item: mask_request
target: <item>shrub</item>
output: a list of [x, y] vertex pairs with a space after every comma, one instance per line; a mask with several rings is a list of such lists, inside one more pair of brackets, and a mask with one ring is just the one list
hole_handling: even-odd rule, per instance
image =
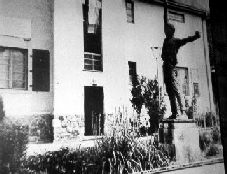
[[5, 116], [4, 105], [2, 96], [0, 94], [0, 123], [2, 121]]
[[185, 101], [185, 108], [186, 108], [185, 112], [189, 119], [193, 119], [194, 118], [197, 111], [197, 98], [194, 96], [193, 96], [191, 101], [190, 104], [187, 98]]
[[15, 123], [5, 118], [0, 122], [0, 173], [4, 174], [11, 173], [9, 172], [14, 173], [19, 171], [22, 164], [22, 161], [24, 157], [26, 148], [26, 145], [28, 141], [28, 127], [16, 122]]
[[204, 151], [211, 145], [212, 141], [212, 137], [210, 133], [208, 132], [202, 132], [204, 133], [200, 133], [199, 138], [199, 142], [200, 148], [203, 152]]
[[[78, 173], [82, 173], [84, 169], [85, 170], [87, 171], [90, 170], [85, 167], [89, 168], [89, 165], [92, 164], [99, 166], [101, 166], [97, 164], [101, 162], [99, 161], [94, 161], [94, 155], [96, 155], [94, 150], [90, 148], [84, 149], [83, 150], [78, 148], [77, 150], [71, 151], [67, 148], [60, 149], [62, 150], [56, 151], [48, 152], [43, 155], [31, 156], [26, 160], [25, 168], [26, 168], [28, 172], [32, 173], [37, 172], [45, 172], [51, 174], [56, 174], [71, 173], [69, 174]], [[96, 173], [95, 170], [94, 173]]]
[[205, 116], [206, 120], [206, 127], [212, 127], [213, 126], [213, 122], [212, 118], [213, 116], [211, 112], [207, 112]]
[[201, 132], [199, 137], [200, 147], [203, 152], [204, 152], [205, 156], [214, 156], [220, 153], [221, 152], [218, 146], [218, 143], [220, 143], [220, 132], [218, 128], [219, 127], [213, 127], [211, 131], [207, 131], [202, 133]]
[[211, 134], [212, 134], [213, 143], [220, 143], [221, 142], [221, 138], [220, 129], [218, 127], [214, 127], [212, 130]]
[[162, 146], [158, 144], [153, 145], [152, 142], [144, 142], [137, 140], [131, 136], [121, 136], [104, 137], [96, 142], [95, 147], [87, 148], [79, 148], [72, 150], [65, 148], [58, 151], [48, 152], [43, 155], [32, 156], [28, 158], [25, 166], [28, 172], [34, 172], [42, 172], [41, 171], [52, 174], [75, 173], [90, 173], [97, 174], [101, 173], [112, 174], [125, 174], [134, 172], [138, 172], [147, 169], [152, 169], [158, 167], [168, 166], [169, 160], [167, 154]]
[[219, 151], [218, 147], [213, 144], [211, 144], [206, 151], [206, 156], [214, 156], [218, 154], [219, 152]]
[[148, 78], [142, 76], [141, 78], [136, 76], [135, 76], [133, 81], [132, 88], [131, 92], [132, 96], [131, 102], [133, 107], [136, 111], [139, 117], [143, 105], [144, 105], [150, 118], [149, 120], [150, 124], [150, 132], [152, 133], [157, 132], [160, 119], [162, 119], [166, 110], [166, 106], [165, 106], [163, 97], [160, 93], [161, 91], [159, 87], [157, 78], [153, 79], [146, 79]]

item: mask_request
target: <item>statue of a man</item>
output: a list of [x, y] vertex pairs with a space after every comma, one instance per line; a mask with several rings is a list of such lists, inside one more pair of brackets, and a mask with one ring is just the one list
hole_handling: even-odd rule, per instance
[[178, 115], [176, 99], [180, 107], [181, 115], [185, 115], [185, 107], [183, 106], [181, 96], [177, 82], [176, 73], [177, 58], [177, 54], [180, 47], [184, 46], [186, 43], [191, 42], [199, 38], [200, 38], [200, 33], [196, 30], [195, 35], [187, 37], [182, 39], [176, 38], [174, 37], [175, 29], [173, 25], [167, 22], [167, 4], [164, 9], [164, 30], [166, 37], [163, 44], [161, 58], [162, 56], [163, 64], [164, 82], [166, 86], [166, 90], [169, 97], [171, 108], [172, 115], [168, 118], [171, 119], [175, 119], [178, 117], [179, 119], [182, 118], [178, 116]]

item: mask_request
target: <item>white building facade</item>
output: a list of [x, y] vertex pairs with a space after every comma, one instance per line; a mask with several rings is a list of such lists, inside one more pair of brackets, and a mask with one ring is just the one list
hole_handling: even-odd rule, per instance
[[[54, 114], [53, 124], [55, 133], [55, 139], [59, 139], [63, 136], [93, 135], [93, 115], [109, 115], [113, 114], [117, 108], [122, 107], [127, 108], [128, 115], [132, 114], [133, 110], [130, 102], [131, 94], [130, 72], [152, 79], [158, 74], [160, 85], [163, 86], [162, 73], [161, 49], [164, 38], [163, 11], [163, 1], [119, 0], [38, 0], [19, 0], [1, 0], [0, 14], [3, 24], [0, 29], [0, 46], [6, 51], [1, 51], [1, 59], [6, 55], [19, 50], [24, 57], [24, 65], [25, 69], [20, 77], [12, 74], [11, 82], [6, 85], [6, 81], [1, 83], [1, 93], [6, 115]], [[187, 45], [180, 49], [178, 56], [178, 65], [184, 93], [189, 100], [196, 94], [198, 100], [198, 113], [214, 111], [213, 96], [210, 77], [209, 54], [206, 27], [206, 22], [203, 17], [208, 10], [207, 3], [191, 3], [185, 0], [184, 4], [170, 1], [169, 6], [169, 20], [176, 26], [176, 37], [186, 37], [193, 34], [197, 29], [201, 34], [201, 39]], [[14, 89], [13, 85], [16, 77], [21, 78], [24, 84], [19, 83], [19, 89]], [[99, 123], [104, 125], [104, 119], [100, 117]], [[168, 108], [167, 114], [170, 113], [168, 100], [166, 100]], [[45, 62], [38, 64], [34, 57], [38, 57], [39, 62]]]
[[[3, 102], [5, 114], [7, 116], [29, 116], [35, 114], [44, 114], [53, 112], [53, 43], [53, 1], [38, 1], [34, 0], [30, 1], [26, 0], [0, 0], [0, 56], [1, 62], [0, 92]], [[45, 60], [44, 65], [38, 62]], [[44, 55], [40, 57], [41, 53]], [[44, 78], [40, 76], [46, 76]]]

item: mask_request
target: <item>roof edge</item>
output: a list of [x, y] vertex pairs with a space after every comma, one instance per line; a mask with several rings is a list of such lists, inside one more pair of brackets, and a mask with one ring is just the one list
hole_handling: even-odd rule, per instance
[[[208, 18], [209, 16], [209, 11], [193, 7], [192, 6], [181, 3], [175, 2], [172, 1], [172, 2], [167, 1], [167, 8], [174, 10], [178, 10], [186, 12], [199, 16], [203, 18]], [[157, 4], [163, 6], [164, 6], [164, 0], [137, 0], [145, 3], [153, 4]]]

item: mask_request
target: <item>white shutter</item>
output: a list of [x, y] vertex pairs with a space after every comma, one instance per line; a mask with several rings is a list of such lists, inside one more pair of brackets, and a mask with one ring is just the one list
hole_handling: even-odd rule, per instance
[[21, 50], [13, 50], [12, 53], [13, 57], [12, 55], [13, 62], [12, 75], [12, 88], [25, 88], [25, 74], [26, 76], [25, 69], [26, 65], [25, 60], [25, 56]]
[[22, 89], [26, 88], [26, 72], [27, 74], [26, 68], [27, 64], [26, 63], [26, 54], [22, 51], [24, 50], [9, 48], [1, 48], [0, 51], [0, 88], [4, 88], [6, 89], [13, 88]]
[[0, 52], [0, 88], [9, 88], [9, 75], [10, 59], [10, 54], [9, 50], [3, 49], [1, 49]]

